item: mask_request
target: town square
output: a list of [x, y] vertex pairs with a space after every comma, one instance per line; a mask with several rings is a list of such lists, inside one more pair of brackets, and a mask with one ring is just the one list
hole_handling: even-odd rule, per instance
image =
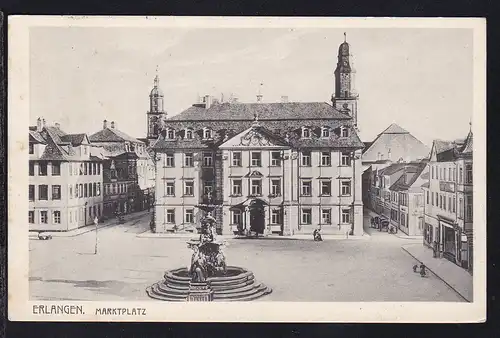
[[[473, 162], [474, 140], [471, 97], [472, 35], [460, 30], [293, 30], [219, 30], [215, 33], [201, 30], [106, 30], [77, 28], [65, 30], [32, 30], [32, 94], [30, 112], [28, 159], [28, 214], [25, 226], [29, 232], [29, 298], [38, 301], [199, 301], [314, 302], [473, 302], [474, 247], [477, 243], [473, 223]], [[453, 59], [435, 59], [418, 47], [425, 43], [437, 56], [455, 52]], [[138, 46], [125, 45], [125, 36], [138, 40]], [[465, 81], [455, 81], [459, 68]], [[94, 35], [101, 35], [93, 44], [89, 42]], [[40, 52], [49, 45], [50, 53]]]

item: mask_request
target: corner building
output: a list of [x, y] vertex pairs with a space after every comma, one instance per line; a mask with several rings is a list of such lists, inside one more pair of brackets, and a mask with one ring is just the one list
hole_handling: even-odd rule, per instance
[[163, 121], [152, 147], [156, 155], [156, 184], [155, 223], [157, 232], [196, 231], [204, 211], [196, 206], [202, 204], [216, 205], [215, 214], [219, 234], [233, 234], [245, 229], [259, 233], [285, 235], [309, 234], [319, 226], [324, 234], [363, 235], [363, 208], [361, 198], [361, 152], [364, 146], [357, 135], [357, 98], [351, 80], [352, 69], [349, 64], [349, 45], [345, 41], [339, 48], [338, 64], [335, 72], [337, 88], [332, 98], [333, 105], [322, 102], [263, 103], [261, 94], [257, 103], [239, 103], [217, 102], [206, 96], [203, 100], [177, 115]]

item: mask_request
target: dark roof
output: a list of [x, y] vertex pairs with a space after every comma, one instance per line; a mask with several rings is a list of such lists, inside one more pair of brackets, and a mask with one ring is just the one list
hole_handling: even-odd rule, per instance
[[455, 160], [461, 157], [465, 157], [472, 156], [473, 150], [473, 135], [471, 130], [465, 140], [446, 141], [437, 139], [433, 141], [433, 146], [435, 150], [436, 154], [436, 158], [438, 162], [450, 162]]
[[88, 139], [92, 142], [122, 142], [126, 141], [136, 143], [145, 143], [133, 137], [132, 137], [121, 131], [115, 128], [105, 128], [91, 135]]
[[178, 114], [168, 119], [167, 122], [172, 121], [200, 121], [243, 120], [252, 121], [257, 114], [259, 120], [277, 120], [310, 119], [350, 119], [350, 117], [340, 112], [330, 105], [324, 102], [292, 102], [290, 103], [231, 103], [213, 104], [210, 108], [206, 109], [202, 107], [193, 106]]
[[371, 146], [373, 142], [363, 142], [364, 146], [363, 153], [367, 150], [368, 150], [370, 146]]
[[61, 141], [70, 143], [74, 146], [78, 146], [78, 145], [82, 144], [86, 137], [87, 137], [85, 133], [80, 133], [82, 134], [67, 134], [60, 137]]
[[383, 168], [379, 170], [379, 175], [391, 175], [398, 171], [402, 169], [409, 164], [407, 163], [396, 163], [392, 164], [387, 167]]
[[402, 169], [407, 173], [414, 173], [409, 181], [405, 183], [405, 175], [404, 174], [395, 181], [388, 190], [397, 191], [404, 191], [409, 189], [415, 182], [422, 173], [425, 168], [427, 164], [422, 162], [422, 163], [408, 165]]
[[[172, 140], [165, 138], [167, 131], [163, 130], [162, 135], [151, 148], [155, 150], [167, 149], [204, 148], [216, 148], [229, 139], [250, 128], [257, 117], [263, 132], [268, 133], [285, 141], [290, 147], [299, 148], [324, 148], [329, 147], [362, 149], [364, 145], [359, 138], [352, 124], [352, 118], [338, 111], [328, 104], [320, 102], [312, 103], [268, 103], [232, 104], [226, 103], [214, 105], [208, 109], [193, 106], [166, 121], [167, 127], [176, 130], [176, 138]], [[210, 128], [213, 132], [214, 140], [203, 140], [203, 128]], [[311, 131], [311, 138], [301, 138], [302, 127], [309, 127]], [[321, 138], [321, 129], [325, 127], [330, 128], [331, 133], [329, 138]], [[193, 139], [184, 139], [185, 128], [193, 129]], [[341, 127], [350, 128], [349, 137], [340, 137]]]

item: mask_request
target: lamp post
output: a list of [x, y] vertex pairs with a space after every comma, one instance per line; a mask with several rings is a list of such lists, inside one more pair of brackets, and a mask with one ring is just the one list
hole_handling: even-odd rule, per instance
[[96, 256], [97, 252], [98, 238], [98, 218], [96, 215], [94, 219], [95, 229], [95, 249], [94, 253]]

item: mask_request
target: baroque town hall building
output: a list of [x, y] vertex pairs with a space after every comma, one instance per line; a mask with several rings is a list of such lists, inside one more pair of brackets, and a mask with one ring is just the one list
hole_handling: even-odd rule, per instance
[[219, 233], [232, 234], [247, 230], [268, 234], [290, 235], [302, 233], [309, 234], [320, 226], [324, 234], [363, 235], [363, 212], [361, 182], [361, 152], [364, 146], [357, 134], [357, 95], [354, 91], [354, 71], [350, 63], [349, 43], [345, 42], [339, 46], [337, 67], [335, 71], [335, 92], [332, 96], [332, 105], [322, 102], [299, 102], [263, 103], [261, 94], [257, 95], [257, 103], [218, 102], [206, 95], [203, 100], [177, 115], [167, 119], [163, 107], [163, 97], [157, 77], [150, 98], [150, 110], [148, 114], [148, 138], [156, 157], [155, 225], [157, 232], [197, 231], [199, 220], [205, 212], [197, 206], [209, 204], [217, 206], [213, 212]]

